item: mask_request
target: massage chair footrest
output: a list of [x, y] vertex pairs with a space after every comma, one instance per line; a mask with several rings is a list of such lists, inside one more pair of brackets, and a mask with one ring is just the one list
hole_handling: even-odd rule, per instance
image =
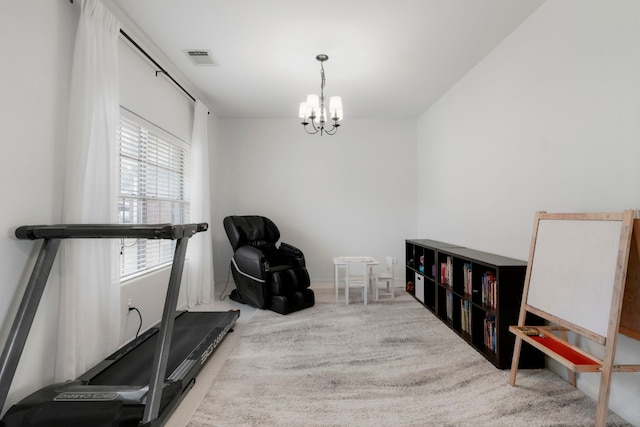
[[280, 314], [287, 314], [307, 308], [312, 307], [315, 303], [315, 297], [314, 292], [310, 289], [306, 289], [287, 295], [280, 296], [274, 295], [271, 298], [269, 309]]

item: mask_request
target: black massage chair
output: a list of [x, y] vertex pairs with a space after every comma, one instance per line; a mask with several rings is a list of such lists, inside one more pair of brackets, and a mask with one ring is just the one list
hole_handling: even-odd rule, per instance
[[278, 248], [277, 244], [281, 233], [271, 220], [262, 216], [228, 216], [222, 221], [234, 253], [231, 262], [231, 270], [237, 288], [231, 293], [230, 298], [235, 301], [263, 309], [268, 309], [281, 314], [286, 314], [313, 306], [315, 302], [314, 292], [309, 288], [310, 282], [303, 253], [295, 247], [282, 242]]

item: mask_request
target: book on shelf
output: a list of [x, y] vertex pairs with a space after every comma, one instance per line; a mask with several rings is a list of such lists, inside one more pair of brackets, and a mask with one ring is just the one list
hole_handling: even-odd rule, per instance
[[481, 284], [482, 291], [482, 295], [481, 299], [483, 304], [487, 306], [492, 308], [496, 308], [496, 278], [494, 273], [487, 271], [482, 277], [482, 286]]
[[471, 334], [471, 303], [466, 300], [461, 300], [461, 327], [462, 331]]
[[496, 325], [495, 316], [492, 314], [488, 314], [484, 320], [484, 342], [485, 346], [493, 352], [497, 351], [496, 350]]
[[440, 265], [440, 283], [445, 284], [449, 286], [453, 286], [453, 258], [450, 256], [448, 256], [446, 262], [442, 262]]
[[452, 319], [453, 301], [453, 295], [450, 291], [446, 291], [446, 314], [447, 318], [451, 320]]
[[472, 264], [470, 263], [466, 263], [464, 264], [463, 265], [463, 276], [464, 292], [467, 294], [471, 295], [472, 293]]

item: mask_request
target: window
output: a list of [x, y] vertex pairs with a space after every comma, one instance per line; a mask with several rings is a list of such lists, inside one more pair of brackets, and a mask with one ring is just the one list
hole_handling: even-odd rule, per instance
[[[121, 108], [118, 137], [119, 141], [120, 187], [118, 212], [119, 224], [141, 224], [184, 223], [189, 221], [190, 193], [190, 146], [176, 137], [126, 110]], [[171, 263], [175, 246], [174, 240], [122, 239], [121, 248], [121, 279], [126, 279]]]

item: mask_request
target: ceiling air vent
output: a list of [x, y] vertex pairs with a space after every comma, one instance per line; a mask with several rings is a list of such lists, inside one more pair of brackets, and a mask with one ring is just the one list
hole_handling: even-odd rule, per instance
[[195, 50], [184, 50], [187, 55], [195, 65], [206, 65], [210, 66], [217, 65], [209, 50], [193, 49]]

